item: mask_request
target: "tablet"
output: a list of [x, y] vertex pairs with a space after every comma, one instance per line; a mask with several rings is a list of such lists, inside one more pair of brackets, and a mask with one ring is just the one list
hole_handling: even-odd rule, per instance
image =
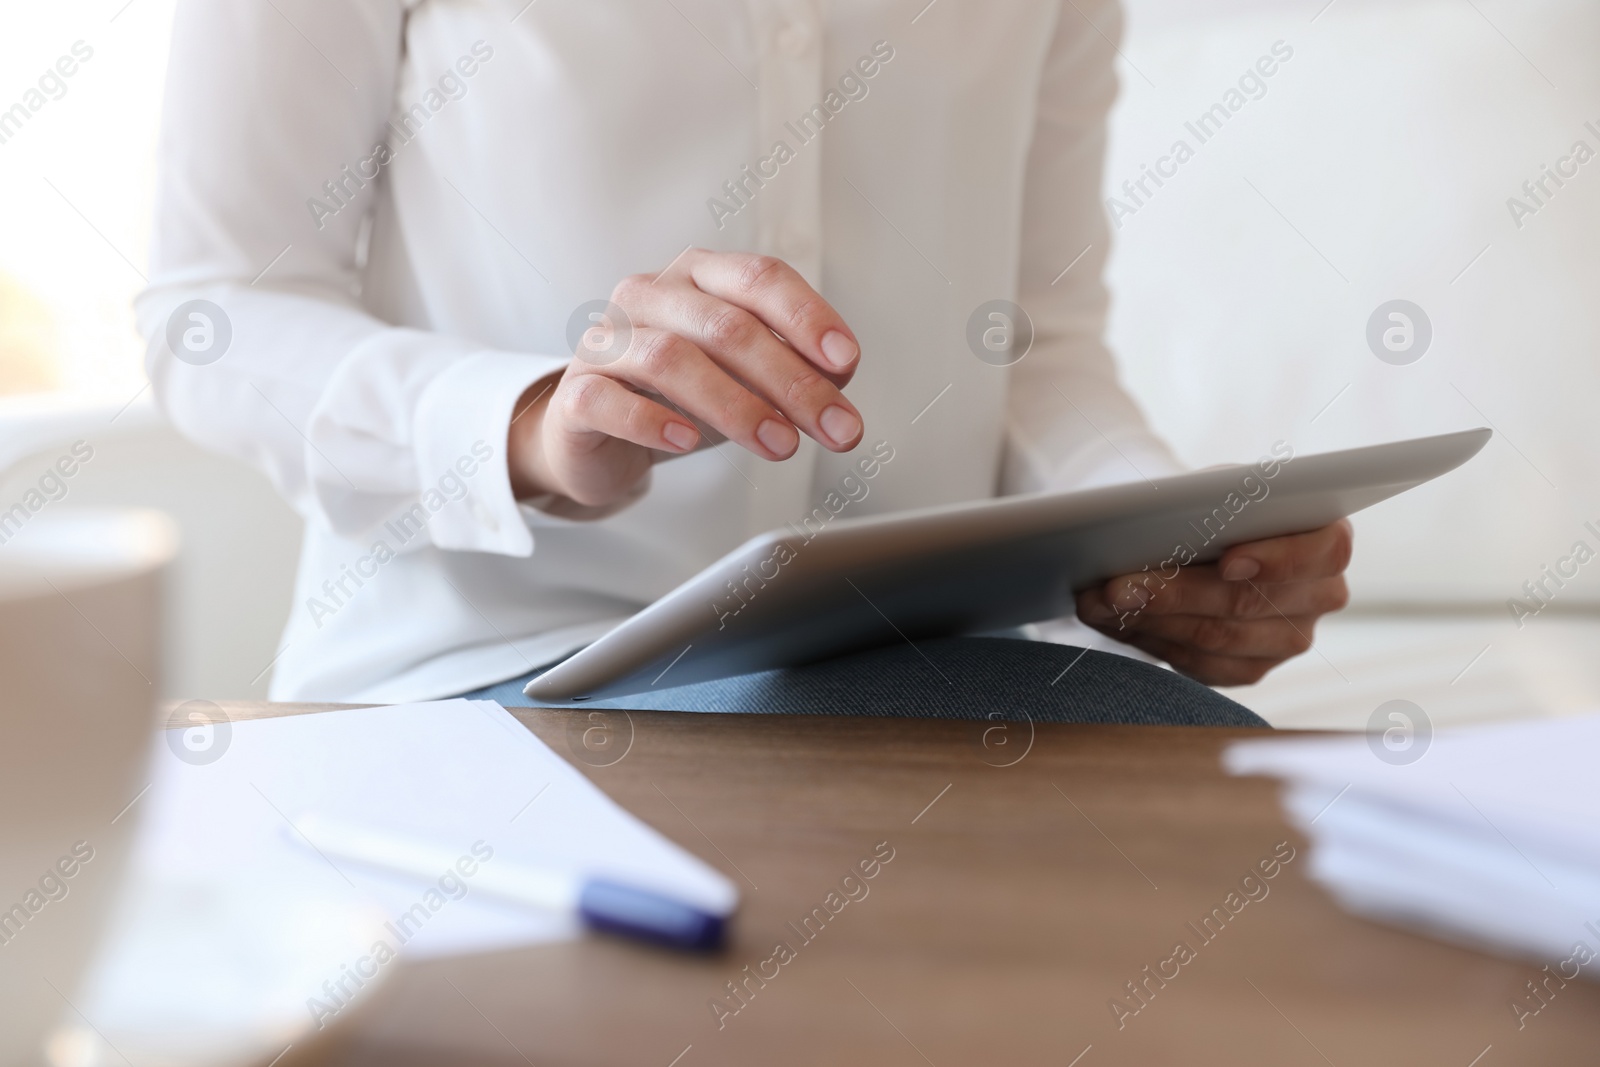
[[527, 695], [548, 702], [607, 698], [815, 661], [897, 642], [998, 630], [1075, 613], [1074, 592], [1119, 575], [1149, 570], [1171, 576], [1180, 565], [1213, 561], [1234, 544], [1315, 529], [1444, 474], [1472, 458], [1491, 437], [1490, 429], [1480, 429], [1301, 457], [1282, 445], [1254, 465], [1226, 467], [1082, 491], [1037, 493], [769, 531], [753, 538], [577, 653], [528, 683]]

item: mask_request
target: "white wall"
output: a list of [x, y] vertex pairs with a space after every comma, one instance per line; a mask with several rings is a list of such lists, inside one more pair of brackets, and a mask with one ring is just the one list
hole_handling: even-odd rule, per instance
[[[1185, 138], [1197, 152], [1118, 229], [1111, 274], [1116, 302], [1111, 332], [1131, 385], [1183, 457], [1196, 464], [1252, 458], [1280, 437], [1305, 452], [1491, 424], [1500, 435], [1468, 468], [1362, 516], [1353, 579], [1357, 605], [1399, 601], [1503, 603], [1581, 537], [1600, 547], [1580, 522], [1600, 518], [1596, 476], [1600, 437], [1587, 433], [1599, 395], [1600, 158], [1588, 164], [1519, 230], [1505, 201], [1580, 139], [1599, 152], [1600, 99], [1600, 6], [1580, 0], [1308, 0], [1292, 3], [1239, 0], [1129, 0], [1123, 83], [1107, 176], [1111, 194]], [[1435, 340], [1420, 362], [1398, 367], [1379, 361], [1365, 343], [1366, 322], [1378, 305], [1395, 297], [1415, 301], [1431, 318]], [[1280, 39], [1293, 49], [1258, 99], [1250, 100], [1204, 145], [1185, 129]], [[1600, 602], [1599, 563], [1560, 595], [1567, 604]]]
[[244, 465], [205, 452], [176, 435], [144, 401], [118, 416], [114, 407], [54, 403], [29, 415], [11, 400], [0, 414], [0, 512], [17, 502], [76, 441], [86, 442], [94, 456], [65, 481], [66, 495], [44, 507], [60, 509], [90, 505], [155, 507], [175, 518], [182, 538], [167, 590], [168, 613], [164, 645], [166, 694], [170, 698], [264, 699], [279, 636], [288, 610], [301, 523], [261, 475]]

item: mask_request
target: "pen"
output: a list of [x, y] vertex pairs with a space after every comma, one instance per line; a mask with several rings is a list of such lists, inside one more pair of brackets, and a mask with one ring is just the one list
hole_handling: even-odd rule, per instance
[[[590, 877], [519, 861], [497, 859], [480, 867], [470, 880], [473, 887], [498, 899], [546, 911], [575, 915], [591, 929], [679, 949], [707, 951], [721, 947], [726, 935], [727, 917], [662, 892], [610, 879]], [[387, 871], [431, 881], [446, 871], [454, 871], [459, 857], [447, 850], [411, 838], [308, 814], [295, 823], [295, 831], [321, 853]]]

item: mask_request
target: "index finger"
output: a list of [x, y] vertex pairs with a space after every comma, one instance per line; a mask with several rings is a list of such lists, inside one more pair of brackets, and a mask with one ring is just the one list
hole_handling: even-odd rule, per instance
[[1218, 560], [1218, 572], [1225, 581], [1255, 580], [1277, 583], [1332, 577], [1343, 573], [1350, 561], [1353, 551], [1353, 529], [1348, 519], [1341, 519], [1317, 530], [1233, 546]]
[[680, 266], [699, 289], [750, 312], [811, 363], [843, 385], [860, 357], [860, 344], [840, 314], [791, 267], [776, 257], [744, 253], [716, 253], [695, 249], [680, 258]]

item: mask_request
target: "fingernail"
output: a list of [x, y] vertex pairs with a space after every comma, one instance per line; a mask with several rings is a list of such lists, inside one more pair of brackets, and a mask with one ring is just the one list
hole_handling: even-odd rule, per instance
[[782, 458], [786, 458], [795, 451], [798, 445], [798, 433], [793, 426], [771, 419], [763, 421], [758, 427], [756, 435], [761, 444], [772, 453]]
[[862, 427], [861, 420], [853, 413], [837, 405], [833, 405], [825, 408], [819, 419], [821, 428], [834, 444], [840, 447], [846, 446], [860, 434]]
[[852, 364], [860, 355], [859, 347], [848, 336], [837, 330], [832, 330], [825, 334], [821, 341], [821, 348], [824, 356], [834, 368], [843, 369]]
[[1261, 572], [1261, 566], [1259, 562], [1251, 558], [1243, 557], [1229, 561], [1221, 570], [1221, 577], [1228, 581], [1245, 581], [1253, 578]]
[[698, 432], [688, 425], [668, 422], [662, 431], [662, 437], [674, 448], [683, 452], [689, 451], [695, 447], [698, 442], [699, 436]]

